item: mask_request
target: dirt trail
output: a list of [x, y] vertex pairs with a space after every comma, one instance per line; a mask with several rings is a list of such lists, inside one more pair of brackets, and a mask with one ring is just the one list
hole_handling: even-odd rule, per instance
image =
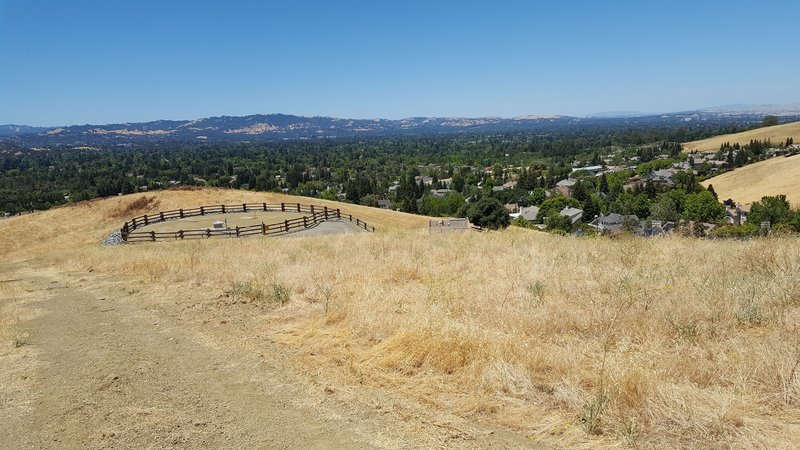
[[[422, 414], [411, 421], [408, 414], [393, 415], [346, 399], [332, 400], [327, 387], [322, 395], [292, 375], [289, 360], [279, 345], [267, 341], [249, 345], [233, 345], [227, 334], [208, 334], [208, 325], [184, 320], [173, 310], [161, 310], [155, 303], [121, 294], [117, 280], [86, 274], [64, 274], [52, 268], [42, 269], [30, 264], [2, 267], [5, 278], [22, 280], [29, 295], [19, 304], [31, 314], [18, 325], [28, 334], [24, 348], [0, 352], [0, 448], [338, 448], [503, 447], [519, 447], [520, 437], [491, 432], [467, 436]], [[254, 323], [241, 320], [239, 328], [230, 330], [231, 334], [246, 332]], [[0, 308], [8, 306], [5, 299], [0, 299]]]
[[340, 448], [369, 447], [358, 436], [346, 435], [341, 425], [327, 421], [315, 411], [291, 404], [291, 393], [297, 389], [272, 376], [277, 369], [258, 357], [232, 353], [224, 348], [213, 348], [197, 340], [190, 331], [172, 326], [154, 314], [123, 302], [100, 297], [89, 289], [73, 286], [59, 287], [59, 280], [38, 276], [32, 280], [50, 295], [37, 303], [44, 313], [24, 325], [28, 329], [30, 345], [38, 351], [38, 368], [31, 378], [35, 398], [30, 413], [18, 416], [19, 423], [9, 425], [10, 435], [3, 431], [5, 445], [17, 448], [91, 448], [114, 447], [141, 448], [206, 448], [210, 447], [283, 448]]

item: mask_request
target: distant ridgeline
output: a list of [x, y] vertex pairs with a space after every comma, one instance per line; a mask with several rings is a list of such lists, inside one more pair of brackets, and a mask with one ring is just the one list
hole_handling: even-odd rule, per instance
[[[125, 128], [128, 132], [93, 131], [91, 137], [130, 139], [131, 145], [98, 145], [27, 147], [22, 143], [73, 132], [52, 130], [7, 138], [0, 145], [0, 213], [11, 214], [99, 197], [187, 186], [210, 186], [261, 191], [274, 191], [443, 217], [469, 217], [476, 220], [491, 213], [491, 222], [506, 226], [502, 216], [528, 208], [517, 224], [571, 232], [597, 230], [589, 227], [604, 215], [613, 214], [662, 223], [686, 221], [715, 224], [725, 220], [726, 208], [711, 189], [706, 190], [697, 181], [730, 168], [779, 154], [778, 150], [756, 141], [744, 149], [724, 148], [715, 155], [683, 155], [680, 142], [752, 128], [753, 122], [701, 121], [673, 124], [667, 119], [641, 118], [611, 119], [553, 118], [526, 119], [542, 128], [539, 132], [475, 133], [411, 136], [219, 143], [162, 141], [164, 128], [201, 128], [207, 122], [158, 122], [151, 125]], [[234, 135], [249, 132], [256, 134], [275, 131], [257, 122], [245, 130], [239, 118], [216, 118], [225, 122]], [[464, 129], [480, 129], [498, 124], [462, 122]], [[251, 116], [256, 122], [270, 116]], [[340, 119], [314, 118], [336, 122]]]

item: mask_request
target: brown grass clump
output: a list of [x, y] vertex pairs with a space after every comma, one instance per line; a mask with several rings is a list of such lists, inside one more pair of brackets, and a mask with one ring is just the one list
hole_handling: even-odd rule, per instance
[[[178, 242], [104, 248], [92, 236], [82, 245], [79, 231], [69, 230], [74, 242], [58, 237], [71, 251], [33, 252], [45, 261], [68, 270], [93, 269], [154, 284], [167, 297], [192, 289], [223, 293], [262, 306], [264, 324], [274, 339], [294, 351], [298, 366], [333, 385], [358, 385], [398, 393], [423, 408], [454, 413], [468, 420], [487, 422], [522, 432], [539, 442], [566, 447], [622, 446], [665, 447], [793, 447], [800, 432], [800, 340], [797, 327], [800, 311], [800, 239], [788, 237], [746, 241], [708, 241], [677, 237], [646, 239], [576, 239], [511, 228], [503, 232], [429, 236], [404, 215], [377, 210], [369, 212], [380, 232], [373, 234], [277, 239], [254, 239]], [[112, 229], [115, 222], [102, 220], [117, 198], [96, 205], [97, 213], [77, 205], [73, 209]], [[175, 207], [184, 192], [157, 194], [165, 208]], [[0, 224], [0, 241], [21, 228], [10, 221]], [[226, 197], [231, 191], [198, 191], [184, 194]], [[62, 212], [58, 210], [39, 215], [43, 220]], [[194, 198], [189, 206], [204, 203], [205, 198]], [[32, 255], [17, 248], [15, 255]]]
[[108, 217], [116, 219], [124, 218], [125, 221], [135, 216], [148, 212], [156, 212], [161, 201], [154, 196], [143, 195], [130, 201], [125, 205], [123, 205], [109, 212]]

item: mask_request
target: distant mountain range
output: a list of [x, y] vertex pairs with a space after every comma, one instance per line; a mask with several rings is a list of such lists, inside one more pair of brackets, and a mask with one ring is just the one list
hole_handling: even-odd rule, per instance
[[328, 117], [308, 117], [280, 114], [214, 117], [191, 120], [160, 120], [151, 122], [96, 125], [77, 125], [58, 127], [33, 127], [22, 125], [0, 125], [0, 142], [21, 147], [67, 146], [133, 145], [163, 142], [255, 142], [275, 140], [439, 135], [473, 133], [535, 132], [546, 133], [577, 127], [640, 126], [644, 127], [691, 126], [696, 124], [737, 123], [758, 123], [767, 113], [784, 116], [783, 121], [800, 120], [800, 104], [786, 105], [760, 105], [754, 106], [738, 105], [694, 111], [664, 114], [646, 114], [631, 112], [604, 113], [586, 117], [575, 117], [555, 115], [525, 116], [510, 118], [491, 117], [475, 118], [451, 117], [416, 117], [397, 120], [379, 119], [348, 119]]

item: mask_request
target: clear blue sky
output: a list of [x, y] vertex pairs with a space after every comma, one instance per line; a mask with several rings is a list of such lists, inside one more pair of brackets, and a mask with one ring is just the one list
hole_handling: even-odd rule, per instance
[[797, 33], [800, 1], [501, 1], [263, 1], [70, 1], [0, 0], [0, 123], [40, 125], [97, 124], [276, 112], [358, 118], [425, 116], [509, 116], [550, 113], [576, 115], [622, 110], [665, 112], [736, 103], [788, 103], [800, 101], [800, 38]]

